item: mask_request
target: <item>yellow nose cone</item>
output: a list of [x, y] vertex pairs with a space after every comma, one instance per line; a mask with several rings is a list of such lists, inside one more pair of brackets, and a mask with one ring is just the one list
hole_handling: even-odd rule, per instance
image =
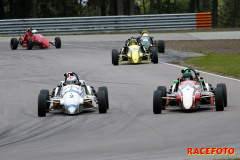
[[132, 53], [132, 57], [133, 63], [138, 63], [139, 61], [139, 55], [137, 51], [135, 51]]

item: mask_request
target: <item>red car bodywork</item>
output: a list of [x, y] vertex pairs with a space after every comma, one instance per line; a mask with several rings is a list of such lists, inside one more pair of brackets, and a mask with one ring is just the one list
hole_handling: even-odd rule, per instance
[[32, 42], [37, 43], [38, 43], [38, 45], [42, 48], [48, 48], [50, 45], [51, 41], [47, 40], [42, 34], [37, 34], [33, 35], [31, 34], [31, 30], [27, 30], [27, 32], [23, 35], [24, 36], [20, 38], [20, 41], [22, 41], [22, 47], [27, 47], [27, 41], [30, 37], [32, 40]]

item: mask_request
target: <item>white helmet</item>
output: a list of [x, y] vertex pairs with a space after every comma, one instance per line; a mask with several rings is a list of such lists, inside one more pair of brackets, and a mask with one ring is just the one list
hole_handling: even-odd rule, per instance
[[146, 37], [148, 37], [148, 35], [149, 34], [145, 33], [141, 36]]
[[33, 34], [37, 34], [37, 30], [33, 29], [35, 30], [32, 30], [32, 34], [35, 35]]
[[69, 84], [73, 84], [77, 83], [77, 79], [76, 76], [71, 76], [69, 74], [66, 80], [66, 83]]

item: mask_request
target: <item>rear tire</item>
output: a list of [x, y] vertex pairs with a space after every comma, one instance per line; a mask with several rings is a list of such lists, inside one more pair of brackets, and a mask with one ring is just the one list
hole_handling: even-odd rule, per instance
[[117, 49], [113, 49], [112, 52], [112, 64], [114, 65], [118, 65], [119, 60], [119, 56], [118, 51]]
[[102, 114], [108, 113], [107, 112], [107, 108], [105, 95], [104, 91], [101, 90], [97, 92], [98, 102], [99, 113]]
[[10, 42], [10, 46], [12, 50], [16, 50], [18, 46], [18, 40], [16, 38], [12, 38]]
[[[162, 97], [166, 97], [167, 95], [166, 91], [167, 93], [166, 89], [167, 91], [166, 86], [159, 86], [158, 85], [157, 90], [160, 90], [162, 94], [161, 93]], [[162, 99], [162, 110], [165, 110], [166, 106], [166, 99]]]
[[156, 91], [155, 89], [153, 96], [153, 113], [156, 114], [161, 114], [162, 108], [162, 99], [161, 96], [162, 98], [161, 91], [157, 90]]
[[152, 53], [152, 62], [155, 64], [159, 63], [158, 62], [158, 55], [157, 50], [153, 47], [151, 47], [149, 51]]
[[30, 50], [32, 49], [33, 45], [32, 39], [30, 37], [27, 41], [27, 49]]
[[215, 93], [215, 101], [216, 111], [223, 111], [224, 109], [224, 102], [222, 92], [222, 88], [215, 88], [214, 95]]
[[162, 40], [158, 40], [158, 52], [163, 53], [165, 52], [165, 42]]
[[38, 116], [40, 117], [44, 117], [46, 116], [46, 112], [50, 111], [49, 110], [50, 103], [46, 101], [50, 100], [49, 99], [49, 91], [47, 90], [41, 90], [39, 95], [38, 96]]
[[55, 46], [57, 49], [61, 48], [61, 41], [60, 37], [55, 37]]
[[227, 107], [227, 93], [226, 84], [224, 83], [219, 83], [221, 84], [217, 84], [217, 88], [220, 88], [218, 87], [222, 88], [222, 94], [224, 101], [224, 107]]
[[102, 86], [104, 87], [100, 87], [99, 86], [98, 91], [104, 91], [105, 95], [105, 97], [107, 109], [109, 109], [109, 103], [108, 94], [108, 90], [106, 86]]

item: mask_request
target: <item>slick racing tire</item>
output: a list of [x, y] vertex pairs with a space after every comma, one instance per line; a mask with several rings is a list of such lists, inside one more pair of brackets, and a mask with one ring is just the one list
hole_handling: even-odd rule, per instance
[[100, 114], [104, 114], [107, 113], [107, 108], [106, 101], [105, 92], [103, 90], [99, 90], [97, 93], [98, 100], [98, 104], [99, 112]]
[[222, 93], [224, 101], [224, 107], [227, 107], [227, 91], [226, 84], [224, 83], [219, 83], [221, 84], [217, 84], [217, 88], [220, 88], [218, 87], [222, 88]]
[[214, 95], [215, 93], [215, 101], [216, 111], [223, 111], [224, 109], [224, 102], [222, 92], [222, 88], [218, 87], [220, 88], [215, 88]]
[[27, 49], [30, 50], [31, 50], [33, 46], [33, 42], [31, 38], [30, 37], [27, 41]]
[[163, 53], [165, 52], [165, 42], [162, 40], [158, 40], [158, 52]]
[[10, 46], [12, 50], [16, 50], [18, 46], [18, 40], [16, 38], [12, 38], [10, 42]]
[[57, 49], [61, 48], [61, 41], [60, 37], [55, 37], [55, 46]]
[[44, 117], [46, 116], [46, 112], [50, 111], [49, 110], [50, 103], [46, 101], [50, 100], [49, 99], [49, 90], [41, 90], [39, 95], [38, 96], [38, 116], [40, 117]]
[[[167, 96], [167, 92], [166, 89], [167, 91], [166, 86], [159, 86], [158, 85], [157, 90], [160, 90], [162, 94], [161, 93], [162, 97], [166, 97]], [[162, 110], [165, 110], [166, 106], [166, 99], [162, 99]]]
[[109, 109], [109, 103], [108, 94], [108, 90], [106, 86], [101, 86], [103, 87], [99, 87], [98, 90], [99, 91], [104, 91], [105, 95], [105, 97], [107, 109]]
[[153, 96], [153, 113], [156, 114], [161, 114], [162, 108], [162, 95], [160, 94], [162, 94], [160, 90], [155, 90]]
[[119, 56], [118, 51], [117, 49], [113, 49], [112, 52], [112, 64], [114, 65], [118, 65], [119, 60]]
[[151, 59], [152, 57], [152, 62], [155, 64], [159, 63], [158, 62], [158, 55], [157, 50], [153, 47], [152, 47], [149, 49], [152, 54]]

